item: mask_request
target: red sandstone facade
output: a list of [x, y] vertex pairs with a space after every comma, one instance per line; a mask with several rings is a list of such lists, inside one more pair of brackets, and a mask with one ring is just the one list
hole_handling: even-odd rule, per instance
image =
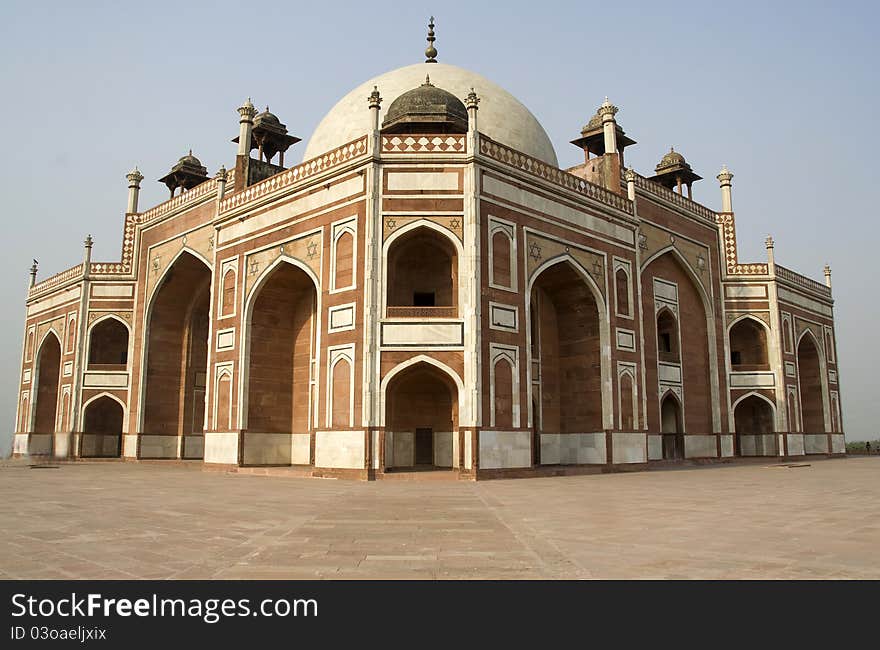
[[208, 178], [194, 156], [184, 157], [163, 181], [180, 194], [144, 212], [136, 210], [140, 174], [132, 173], [120, 262], [92, 263], [88, 240], [84, 264], [37, 283], [29, 288], [14, 452], [67, 458], [108, 457], [191, 461], [222, 468], [292, 466], [313, 475], [377, 478], [414, 468], [448, 471], [469, 478], [637, 468], [665, 460], [844, 453], [829, 271], [823, 285], [775, 264], [771, 239], [767, 263], [745, 264], [738, 261], [728, 171], [719, 174], [725, 209], [718, 213], [682, 195], [698, 178], [680, 156], [666, 156], [652, 179], [623, 168], [623, 149], [630, 144], [606, 101], [575, 143], [585, 149], [585, 163], [566, 171], [483, 133], [477, 119], [483, 107], [473, 92], [461, 106], [447, 104], [442, 123], [421, 121], [414, 108], [381, 125], [378, 93], [362, 105], [362, 135], [291, 168], [283, 167], [283, 151], [296, 142], [274, 116], [243, 106], [235, 171]]

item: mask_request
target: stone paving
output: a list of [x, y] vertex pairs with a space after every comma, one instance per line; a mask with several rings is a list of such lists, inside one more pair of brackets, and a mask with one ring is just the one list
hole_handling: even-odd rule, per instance
[[0, 578], [169, 579], [255, 578], [260, 579], [343, 578], [435, 579], [648, 578], [747, 579], [880, 578], [880, 457], [809, 461], [809, 467], [744, 464], [605, 475], [471, 482], [349, 481], [240, 475], [144, 463], [70, 463], [54, 469], [32, 469], [22, 461], [0, 462]]

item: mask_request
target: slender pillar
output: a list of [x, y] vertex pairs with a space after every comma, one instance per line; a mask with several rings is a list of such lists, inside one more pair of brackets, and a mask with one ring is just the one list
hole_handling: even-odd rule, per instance
[[228, 173], [225, 167], [221, 165], [220, 169], [218, 171], [215, 176], [215, 178], [217, 185], [217, 196], [218, 202], [224, 198], [226, 186], [226, 183], [228, 179]]
[[240, 116], [240, 126], [238, 155], [248, 156], [250, 149], [253, 125], [253, 120], [257, 112], [249, 97], [246, 102], [238, 109]]
[[370, 111], [370, 118], [371, 132], [374, 133], [379, 131], [379, 115], [382, 99], [377, 86], [374, 86], [373, 90], [368, 98], [368, 103]]
[[83, 260], [84, 277], [88, 278], [90, 273], [91, 255], [92, 253], [93, 241], [92, 237], [89, 233], [84, 241], [84, 262]]
[[468, 112], [468, 133], [476, 133], [478, 129], [477, 123], [478, 107], [480, 100], [475, 91], [472, 87], [465, 100], [465, 105]]
[[830, 290], [832, 288], [831, 269], [830, 265], [826, 264], [824, 268], [825, 283]]
[[605, 154], [617, 154], [616, 127], [615, 116], [619, 109], [615, 106], [611, 104], [607, 97], [599, 108], [598, 112], [602, 118], [605, 152]]
[[627, 185], [627, 194], [630, 201], [635, 201], [635, 173], [632, 167], [626, 169], [625, 174], [625, 178]]
[[137, 213], [138, 209], [138, 203], [140, 183], [144, 178], [136, 166], [126, 177], [128, 181], [128, 200], [127, 213]]
[[35, 258], [31, 267], [30, 268], [30, 282], [29, 286], [31, 287], [35, 286], [36, 282], [37, 275], [38, 269], [38, 262]]
[[732, 206], [731, 182], [734, 175], [728, 170], [725, 164], [716, 178], [717, 178], [720, 184], [722, 199], [722, 213], [733, 213]]
[[768, 262], [768, 272], [771, 276], [775, 275], [775, 267], [774, 244], [774, 240], [769, 234], [765, 240], [765, 245], [767, 250]]

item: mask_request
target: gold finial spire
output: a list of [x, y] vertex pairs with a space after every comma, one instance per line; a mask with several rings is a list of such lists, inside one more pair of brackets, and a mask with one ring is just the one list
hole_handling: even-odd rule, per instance
[[428, 45], [425, 51], [426, 59], [426, 63], [436, 63], [437, 51], [434, 45], [435, 37], [434, 26], [434, 17], [431, 15], [428, 27], [429, 29], [427, 39]]

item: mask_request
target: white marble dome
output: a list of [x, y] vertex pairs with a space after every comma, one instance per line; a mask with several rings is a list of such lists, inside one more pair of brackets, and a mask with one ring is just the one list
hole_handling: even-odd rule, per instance
[[557, 167], [558, 161], [552, 143], [541, 125], [528, 109], [508, 92], [479, 74], [456, 66], [439, 63], [419, 63], [387, 72], [361, 84], [341, 99], [320, 122], [306, 146], [303, 160], [308, 160], [355, 139], [370, 130], [370, 115], [367, 99], [374, 86], [378, 87], [382, 99], [381, 124], [385, 111], [398, 96], [423, 84], [427, 74], [434, 86], [450, 92], [463, 100], [472, 87], [479, 97], [478, 129], [494, 140]]

